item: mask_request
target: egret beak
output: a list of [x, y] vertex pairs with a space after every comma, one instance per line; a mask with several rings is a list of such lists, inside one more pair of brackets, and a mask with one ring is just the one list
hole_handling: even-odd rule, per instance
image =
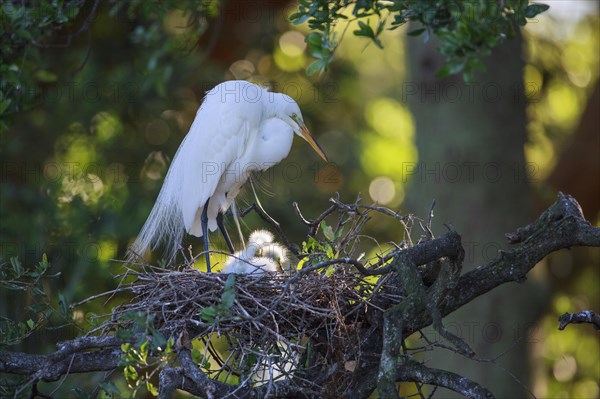
[[322, 149], [312, 136], [309, 131], [304, 124], [300, 124], [301, 134], [301, 135], [308, 143], [313, 149], [324, 161], [328, 162], [328, 161], [327, 157]]

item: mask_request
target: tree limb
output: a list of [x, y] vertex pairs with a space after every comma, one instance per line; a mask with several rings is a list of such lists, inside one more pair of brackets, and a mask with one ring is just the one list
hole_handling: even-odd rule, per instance
[[[514, 282], [524, 282], [529, 271], [540, 261], [549, 254], [558, 250], [579, 246], [600, 247], [600, 228], [594, 227], [584, 219], [581, 209], [573, 197], [559, 193], [556, 202], [549, 207], [539, 218], [530, 224], [508, 235], [510, 241], [519, 243], [511, 252], [500, 251], [500, 257], [486, 265], [482, 265], [462, 275], [459, 279], [455, 288], [449, 292], [439, 309], [444, 317], [480, 296], [505, 283]], [[424, 328], [431, 324], [432, 320], [428, 315], [415, 315], [413, 321], [407, 332], [409, 334]], [[515, 242], [514, 237], [519, 237]]]
[[565, 313], [559, 317], [559, 330], [564, 330], [567, 325], [571, 324], [588, 323], [593, 325], [596, 330], [600, 330], [600, 315], [592, 311], [588, 310], [586, 310], [576, 313]]
[[458, 393], [468, 398], [477, 399], [491, 399], [495, 397], [489, 390], [474, 382], [458, 374], [449, 371], [431, 368], [413, 360], [406, 359], [398, 370], [396, 378], [401, 381], [410, 382], [418, 382], [435, 386], [446, 388]]
[[49, 382], [59, 380], [62, 375], [69, 373], [84, 373], [89, 372], [114, 370], [118, 365], [122, 355], [120, 348], [112, 348], [110, 349], [101, 349], [93, 351], [74, 353], [64, 356], [57, 357], [58, 352], [48, 355], [35, 355], [19, 352], [0, 351], [0, 372], [21, 375], [32, 376], [33, 380], [37, 381], [41, 380]]
[[[441, 318], [504, 283], [524, 281], [529, 271], [543, 258], [554, 251], [575, 246], [600, 246], [600, 229], [586, 221], [576, 201], [568, 195], [559, 194], [557, 200], [536, 221], [507, 235], [510, 242], [517, 245], [510, 251], [500, 252], [499, 258], [458, 277], [464, 254], [459, 234], [451, 229], [440, 237], [419, 243], [409, 248], [395, 250], [393, 261], [388, 265], [370, 267], [357, 261], [347, 263], [366, 275], [379, 275], [395, 272], [419, 280], [419, 289], [406, 289], [410, 281], [399, 279], [399, 286], [416, 301], [407, 300], [395, 305], [388, 303], [386, 314], [373, 315], [371, 326], [358, 326], [361, 333], [361, 347], [356, 349], [356, 366], [346, 392], [348, 398], [366, 398], [372, 393], [379, 380], [381, 392], [392, 391], [398, 381], [415, 382], [448, 388], [471, 398], [492, 398], [491, 393], [476, 383], [451, 372], [430, 368], [413, 360], [401, 351], [401, 342], [412, 333], [428, 326], [433, 322], [438, 329], [442, 327]], [[57, 345], [57, 351], [48, 355], [38, 355], [0, 350], [0, 372], [28, 376], [31, 384], [40, 381], [56, 381], [64, 375], [116, 369], [123, 354], [120, 347], [124, 341], [112, 336], [80, 337]], [[204, 398], [231, 397], [260, 398], [273, 395], [281, 398], [313, 397], [299, 385], [294, 385], [285, 380], [255, 387], [240, 388], [211, 379], [192, 360], [188, 346], [178, 349], [179, 367], [167, 366], [160, 373], [159, 398], [169, 398], [176, 388]], [[578, 314], [566, 314], [561, 317], [561, 329], [570, 323], [585, 322], [600, 326], [598, 315], [592, 312], [582, 312]], [[439, 268], [438, 278], [429, 286], [423, 285], [421, 265]], [[311, 270], [328, 266], [327, 262], [311, 266]], [[450, 336], [446, 336], [456, 346], [462, 346]], [[411, 265], [413, 273], [406, 274], [406, 267]]]

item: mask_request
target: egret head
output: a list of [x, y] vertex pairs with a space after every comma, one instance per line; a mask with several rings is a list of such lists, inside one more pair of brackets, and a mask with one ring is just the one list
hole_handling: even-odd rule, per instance
[[278, 116], [291, 126], [294, 132], [308, 142], [308, 143], [323, 160], [328, 161], [328, 160], [323, 150], [313, 137], [305, 125], [299, 106], [292, 98], [282, 93], [283, 108], [282, 113]]

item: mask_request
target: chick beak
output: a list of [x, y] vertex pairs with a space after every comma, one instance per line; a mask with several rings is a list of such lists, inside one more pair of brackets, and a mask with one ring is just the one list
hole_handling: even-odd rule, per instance
[[324, 152], [320, 146], [315, 140], [312, 136], [309, 131], [304, 124], [301, 124], [300, 127], [301, 131], [301, 135], [308, 143], [313, 149], [324, 161], [328, 162], [328, 160]]

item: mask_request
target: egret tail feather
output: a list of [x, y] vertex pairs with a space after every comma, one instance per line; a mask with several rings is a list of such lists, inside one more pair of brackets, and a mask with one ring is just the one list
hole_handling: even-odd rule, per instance
[[[129, 249], [127, 257], [128, 262], [134, 261], [140, 257], [144, 257], [145, 253], [149, 250], [153, 251], [163, 243], [163, 258], [169, 263], [173, 262], [180, 247], [184, 236], [185, 228], [180, 202], [177, 196], [179, 190], [175, 189], [178, 185], [178, 180], [182, 177], [177, 173], [180, 169], [171, 167], [166, 177], [158, 197], [145, 223], [135, 241]], [[174, 159], [174, 163], [178, 160]]]

